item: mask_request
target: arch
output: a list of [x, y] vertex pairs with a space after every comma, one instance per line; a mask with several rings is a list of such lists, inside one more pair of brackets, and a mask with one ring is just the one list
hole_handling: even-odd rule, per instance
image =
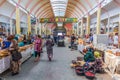
[[7, 0], [2, 0], [1, 4], [0, 2], [0, 8], [6, 1]]
[[[50, 10], [47, 10], [46, 9], [45, 14], [38, 15], [38, 17], [41, 17], [42, 15], [46, 15], [50, 13]], [[51, 14], [52, 14], [52, 13], [51, 12]]]
[[[43, 4], [43, 9], [44, 9], [43, 13], [46, 9], [50, 8], [48, 9], [52, 11], [50, 12], [53, 13], [51, 7], [51, 5], [44, 6]], [[38, 11], [35, 15], [36, 15], [36, 17], [40, 15], [42, 11], [41, 9], [39, 10]], [[41, 5], [41, 7], [42, 7], [42, 6]]]
[[[15, 9], [11, 12], [10, 17], [11, 19], [12, 17], [15, 12], [16, 8], [13, 8]], [[17, 3], [16, 7], [20, 4], [22, 0], [18, 0], [18, 5]]]
[[36, 10], [34, 14], [36, 15], [39, 11], [40, 13], [40, 10], [39, 9], [43, 7], [45, 5], [49, 3], [50, 2], [47, 2], [43, 4], [44, 5], [39, 6], [37, 10]]
[[86, 11], [87, 11], [87, 8], [79, 1], [81, 0], [73, 0], [80, 4], [82, 8]]
[[[72, 5], [80, 10], [82, 14], [84, 14], [84, 10], [83, 12], [80, 7], [75, 4], [74, 4], [70, 2], [67, 4], [71, 6]], [[67, 6], [67, 8], [68, 8], [68, 7]]]
[[30, 15], [32, 11], [43, 1], [46, 1], [44, 0], [41, 1], [42, 0], [37, 1], [39, 2], [36, 2], [30, 10], [29, 13], [30, 11]]
[[35, 1], [33, 0], [28, 0], [27, 4], [25, 6], [26, 10], [27, 9], [32, 1]]
[[[75, 9], [75, 10], [77, 13], [82, 15], [84, 13], [82, 13]], [[73, 7], [68, 5], [69, 6], [68, 9], [73, 9], [74, 11]]]
[[51, 11], [51, 9], [49, 5], [48, 5], [43, 12], [38, 12], [40, 13], [35, 16], [37, 17], [41, 15], [47, 11]]
[[92, 5], [89, 1], [90, 0], [86, 0], [86, 1], [89, 6], [91, 10], [93, 6]]

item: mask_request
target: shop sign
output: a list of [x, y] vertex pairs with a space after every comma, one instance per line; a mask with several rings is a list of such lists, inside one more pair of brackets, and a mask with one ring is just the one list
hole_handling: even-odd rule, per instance
[[40, 23], [45, 23], [46, 22], [50, 23], [55, 22], [75, 22], [76, 23], [78, 21], [77, 18], [40, 18]]

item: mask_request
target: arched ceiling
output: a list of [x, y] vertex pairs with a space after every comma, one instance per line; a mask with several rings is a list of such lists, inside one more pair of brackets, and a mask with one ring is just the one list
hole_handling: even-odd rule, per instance
[[[12, 2], [19, 5], [21, 7], [28, 12], [38, 18], [51, 18], [59, 16], [62, 17], [72, 17], [79, 18], [85, 14], [89, 11], [101, 1], [103, 0], [0, 0], [0, 7], [2, 7], [2, 5], [6, 2]], [[11, 18], [15, 13], [15, 6], [13, 9], [9, 11], [9, 14]], [[24, 14], [20, 15], [23, 16], [23, 15]]]

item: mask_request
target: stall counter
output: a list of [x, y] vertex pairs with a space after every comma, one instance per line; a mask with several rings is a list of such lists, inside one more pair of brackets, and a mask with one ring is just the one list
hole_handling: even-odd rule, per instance
[[[0, 59], [0, 74], [4, 72], [5, 71], [10, 68], [10, 58], [11, 60], [10, 56], [5, 56], [1, 58]], [[34, 49], [33, 45], [30, 46], [26, 45], [27, 47], [28, 48], [23, 51], [21, 51], [22, 57], [21, 61], [22, 63], [27, 60], [27, 59], [31, 57], [31, 53], [32, 53]]]

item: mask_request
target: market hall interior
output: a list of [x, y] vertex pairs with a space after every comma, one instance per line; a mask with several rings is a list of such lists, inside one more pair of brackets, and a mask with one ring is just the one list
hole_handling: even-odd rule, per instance
[[[111, 80], [119, 80], [120, 76], [120, 68], [119, 64], [120, 58], [119, 59], [120, 53], [120, 12], [120, 0], [0, 0], [0, 79], [11, 80], [36, 80], [40, 79], [47, 80], [55, 80], [57, 79], [62, 80], [85, 79], [83, 80], [91, 79], [106, 80], [104, 79]], [[16, 50], [21, 56], [20, 60], [14, 61], [13, 59], [13, 55], [12, 53]], [[52, 45], [49, 47], [47, 47], [51, 45], [45, 44], [50, 41]], [[10, 49], [14, 47], [15, 50]], [[37, 49], [36, 46], [40, 46]], [[15, 47], [12, 45], [19, 46]], [[52, 55], [54, 57], [51, 57], [51, 53]], [[103, 74], [105, 76], [102, 78]], [[40, 44], [36, 44], [40, 42]]]

